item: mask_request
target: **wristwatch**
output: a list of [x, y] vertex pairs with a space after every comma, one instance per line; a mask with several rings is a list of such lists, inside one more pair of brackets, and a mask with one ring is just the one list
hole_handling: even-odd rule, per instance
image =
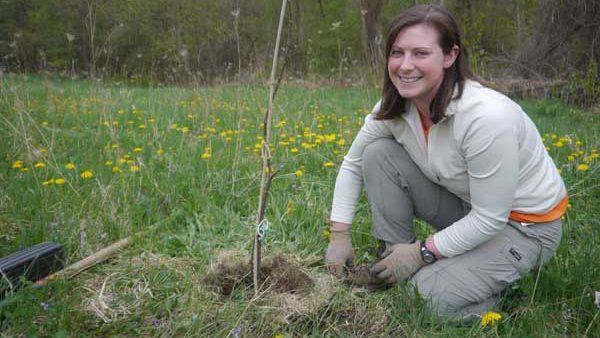
[[434, 253], [427, 248], [425, 243], [427, 243], [425, 241], [421, 241], [420, 246], [420, 251], [421, 257], [426, 264], [430, 264], [436, 261], [437, 259]]

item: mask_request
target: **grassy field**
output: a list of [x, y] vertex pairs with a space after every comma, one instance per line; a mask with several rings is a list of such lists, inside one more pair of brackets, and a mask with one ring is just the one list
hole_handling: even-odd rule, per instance
[[[509, 289], [498, 311], [503, 317], [496, 325], [483, 327], [478, 323], [460, 326], [433, 320], [422, 311], [422, 301], [408, 296], [406, 287], [400, 285], [384, 292], [365, 293], [335, 282], [323, 275], [322, 257], [327, 244], [327, 220], [336, 172], [363, 118], [378, 98], [378, 91], [367, 88], [312, 87], [289, 84], [282, 86], [276, 100], [272, 143], [274, 168], [279, 170], [271, 188], [267, 217], [270, 230], [263, 245], [266, 257], [282, 254], [316, 282], [304, 294], [290, 295], [267, 292], [257, 299], [240, 287], [225, 297], [206, 284], [206, 276], [218, 267], [217, 257], [233, 251], [240, 255], [251, 251], [258, 201], [262, 123], [267, 101], [266, 89], [261, 86], [224, 86], [212, 88], [139, 88], [124, 84], [12, 75], [5, 75], [0, 84], [0, 257], [48, 239], [64, 245], [69, 264], [131, 234], [135, 243], [117, 257], [71, 278], [54, 281], [45, 287], [28, 286], [7, 298], [0, 306], [0, 336], [54, 337], [107, 336], [231, 336], [235, 337], [368, 336], [600, 336], [600, 310], [594, 304], [593, 291], [600, 291], [600, 134], [600, 117], [553, 100], [522, 103], [538, 126], [548, 148], [567, 183], [571, 199], [563, 237], [557, 256], [546, 266]], [[371, 261], [376, 243], [371, 234], [369, 210], [363, 200], [357, 214], [353, 237], [358, 263]], [[425, 237], [431, 229], [420, 222], [418, 236]]]

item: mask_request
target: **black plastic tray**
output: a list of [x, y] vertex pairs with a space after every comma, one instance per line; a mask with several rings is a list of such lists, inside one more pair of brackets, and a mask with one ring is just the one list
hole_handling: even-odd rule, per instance
[[0, 258], [0, 299], [2, 299], [22, 285], [22, 280], [36, 281], [62, 268], [64, 263], [64, 253], [61, 245], [51, 242], [45, 242], [21, 250], [3, 258]]

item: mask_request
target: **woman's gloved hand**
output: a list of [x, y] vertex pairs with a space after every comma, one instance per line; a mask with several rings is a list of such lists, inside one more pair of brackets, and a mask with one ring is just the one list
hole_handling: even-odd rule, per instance
[[416, 241], [415, 243], [409, 244], [395, 244], [387, 248], [383, 254], [382, 259], [371, 267], [371, 273], [377, 278], [387, 284], [392, 284], [407, 279], [425, 264], [420, 253], [420, 242]]
[[351, 241], [351, 229], [343, 230], [333, 230], [332, 228], [330, 240], [325, 257], [325, 264], [329, 272], [334, 275], [340, 277], [344, 277], [344, 268], [352, 266], [355, 256]]

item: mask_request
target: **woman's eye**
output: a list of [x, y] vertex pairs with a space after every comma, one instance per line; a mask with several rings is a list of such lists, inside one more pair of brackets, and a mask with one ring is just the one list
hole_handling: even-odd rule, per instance
[[417, 51], [415, 54], [415, 56], [423, 58], [421, 57], [425, 57], [429, 55], [429, 53], [424, 51]]
[[402, 51], [396, 50], [392, 50], [390, 54], [392, 56], [399, 56], [403, 55]]

